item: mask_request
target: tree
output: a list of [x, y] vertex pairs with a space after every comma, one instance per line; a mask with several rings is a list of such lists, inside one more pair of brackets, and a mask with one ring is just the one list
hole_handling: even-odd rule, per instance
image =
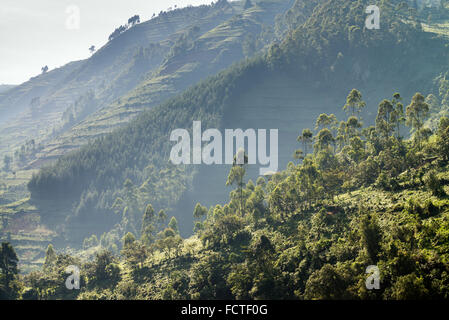
[[6, 299], [14, 298], [15, 294], [15, 289], [11, 288], [11, 284], [18, 274], [18, 258], [14, 249], [10, 243], [6, 242], [2, 242], [0, 250], [0, 272], [1, 270], [0, 279], [2, 287], [0, 287], [0, 299], [4, 295]]
[[349, 140], [357, 136], [359, 136], [359, 130], [362, 126], [362, 124], [357, 117], [353, 116], [349, 117], [347, 122], [345, 126], [345, 134], [347, 142], [351, 141]]
[[373, 264], [377, 263], [377, 256], [380, 249], [380, 243], [382, 239], [381, 230], [376, 220], [371, 216], [366, 215], [362, 217], [360, 224], [361, 239], [362, 243], [365, 248], [368, 255], [370, 259]]
[[244, 39], [242, 43], [242, 47], [243, 53], [246, 58], [250, 58], [256, 51], [257, 49], [257, 45], [256, 40], [252, 34], [248, 34]]
[[136, 240], [134, 235], [130, 232], [128, 232], [123, 238], [123, 249], [125, 249], [125, 250], [131, 246]]
[[[168, 256], [169, 258], [171, 255], [172, 248], [173, 249], [177, 251], [179, 250], [182, 243], [182, 239], [176, 231], [169, 227], [168, 227], [157, 236], [160, 238], [156, 243], [156, 246], [161, 250], [167, 250]], [[177, 221], [176, 223], [176, 228], [177, 226]], [[173, 220], [174, 216], [172, 219]]]
[[413, 97], [411, 103], [406, 107], [407, 124], [411, 126], [414, 131], [415, 129], [416, 138], [418, 142], [418, 148], [421, 149], [421, 140], [423, 124], [427, 117], [429, 112], [429, 105], [425, 101], [425, 97], [420, 93], [416, 93]]
[[41, 68], [41, 70], [42, 74], [46, 73], [49, 69], [47, 65]]
[[193, 214], [194, 218], [199, 219], [203, 218], [207, 213], [208, 212], [207, 208], [203, 206], [199, 203], [197, 203], [194, 209]]
[[404, 107], [402, 103], [401, 102], [402, 99], [399, 93], [395, 93], [393, 96], [392, 105], [393, 103], [393, 110], [391, 114], [391, 120], [392, 124], [396, 126], [396, 130], [397, 138], [399, 139], [401, 138], [400, 131], [400, 126], [404, 124], [406, 119], [405, 120], [404, 113]]
[[125, 25], [124, 27], [123, 25], [115, 29], [113, 33], [109, 36], [108, 40], [111, 41], [116, 38], [128, 29], [128, 26]]
[[164, 224], [168, 218], [168, 217], [164, 210], [162, 209], [161, 209], [158, 214], [157, 221], [159, 225], [159, 229], [163, 229], [162, 228]]
[[307, 281], [304, 295], [305, 299], [322, 299], [327, 300], [344, 299], [347, 294], [347, 285], [345, 280], [335, 267], [329, 264], [325, 264], [321, 269], [317, 270], [311, 274]]
[[95, 51], [95, 46], [93, 45], [92, 44], [89, 48], [89, 51], [92, 55]]
[[294, 151], [293, 157], [294, 159], [299, 160], [304, 159], [304, 151], [303, 153], [302, 149], [298, 149]]
[[155, 230], [154, 223], [155, 217], [154, 210], [151, 204], [148, 204], [144, 213], [142, 220], [141, 235], [141, 239], [144, 244], [148, 245], [154, 241], [154, 234]]
[[449, 160], [449, 118], [443, 116], [440, 120], [438, 129], [437, 134], [437, 146], [438, 146], [437, 150], [440, 156], [445, 160]]
[[440, 180], [437, 176], [437, 173], [434, 171], [436, 170], [432, 170], [428, 172], [424, 178], [424, 181], [427, 188], [431, 191], [434, 196], [438, 197], [442, 197], [446, 195], [446, 193]]
[[357, 114], [360, 114], [361, 110], [366, 106], [366, 104], [362, 99], [362, 94], [357, 89], [353, 89], [348, 95], [346, 103], [343, 108], [346, 112], [351, 112], [351, 115], [354, 116]]
[[339, 149], [340, 150], [344, 148], [344, 147], [349, 141], [347, 134], [347, 124], [345, 121], [341, 121], [338, 127], [337, 131], [336, 142]]
[[309, 147], [312, 143], [313, 138], [313, 134], [311, 130], [309, 129], [305, 129], [301, 132], [303, 133], [299, 136], [298, 135], [297, 141], [302, 143], [303, 145], [303, 150], [305, 155], [309, 154], [308, 153], [308, 149]]
[[179, 234], [179, 231], [177, 219], [174, 217], [173, 216], [169, 222], [168, 227], [168, 228], [172, 229], [177, 234]]
[[115, 258], [111, 252], [107, 250], [103, 250], [96, 253], [94, 261], [91, 267], [91, 277], [89, 280], [89, 284], [100, 287], [107, 287], [114, 286], [120, 279], [120, 269], [116, 262]]
[[315, 130], [320, 130], [324, 128], [332, 129], [331, 125], [332, 126], [339, 122], [337, 122], [337, 119], [334, 114], [328, 115], [324, 113], [322, 115], [321, 113], [316, 122]]
[[86, 249], [97, 246], [99, 243], [97, 236], [94, 233], [93, 235], [89, 237], [84, 239], [83, 244], [83, 248]]
[[376, 119], [376, 128], [383, 138], [386, 139], [390, 136], [391, 132], [394, 130], [394, 126], [391, 120], [392, 120], [391, 116], [394, 110], [393, 104], [388, 100], [384, 99], [379, 105], [378, 107], [378, 111]]
[[268, 259], [270, 254], [273, 254], [275, 251], [275, 249], [268, 237], [264, 235], [261, 235], [257, 242], [256, 241], [254, 250], [255, 256], [255, 258], [259, 260], [261, 262]]
[[148, 251], [145, 245], [143, 245], [140, 241], [136, 241], [134, 237], [130, 232], [124, 238], [124, 244], [121, 253], [125, 258], [127, 263], [131, 266], [132, 269], [140, 269], [143, 265], [148, 256]]
[[246, 166], [248, 162], [248, 158], [243, 149], [240, 149], [234, 157], [234, 162], [227, 179], [226, 186], [236, 184], [238, 189], [237, 189], [240, 195], [240, 215], [242, 216], [244, 215], [243, 208], [243, 189], [245, 185], [243, 182], [243, 179], [246, 173]]
[[52, 244], [49, 244], [47, 248], [46, 253], [44, 265], [44, 268], [49, 268], [55, 264], [57, 257], [53, 247]]
[[426, 287], [423, 277], [418, 277], [415, 273], [411, 273], [406, 275], [400, 276], [394, 283], [391, 289], [391, 299], [396, 300], [423, 300], [429, 297], [429, 291]]
[[136, 24], [140, 23], [140, 17], [139, 15], [135, 15], [131, 17], [128, 20], [128, 25], [134, 26]]
[[358, 163], [364, 158], [365, 154], [365, 147], [363, 141], [359, 138], [361, 137], [355, 137], [350, 139], [350, 149], [348, 153], [349, 157], [356, 163]]
[[298, 173], [299, 188], [302, 193], [304, 197], [304, 204], [308, 203], [309, 207], [316, 196], [317, 190], [317, 183], [320, 178], [320, 174], [315, 163], [310, 159], [306, 158], [303, 163]]
[[318, 151], [326, 149], [330, 149], [328, 148], [335, 143], [335, 140], [330, 130], [326, 128], [320, 131], [317, 136], [317, 142], [316, 146], [317, 150]]

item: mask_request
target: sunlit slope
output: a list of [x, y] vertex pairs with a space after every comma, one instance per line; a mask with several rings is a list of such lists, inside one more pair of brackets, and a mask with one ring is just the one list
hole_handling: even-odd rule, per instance
[[[373, 125], [379, 103], [386, 98], [391, 98], [395, 92], [400, 92], [404, 99], [404, 103], [408, 104], [413, 94], [424, 89], [431, 90], [427, 85], [421, 85], [419, 72], [416, 79], [410, 78], [410, 83], [403, 82], [401, 77], [392, 77], [385, 81], [381, 85], [377, 85], [377, 74], [371, 74], [372, 78], [363, 82], [354, 77], [346, 83], [335, 85], [329, 83], [327, 87], [315, 87], [305, 79], [300, 79], [279, 74], [249, 84], [244, 92], [226, 106], [222, 122], [223, 142], [224, 146], [224, 129], [231, 129], [265, 129], [278, 129], [279, 165], [279, 170], [285, 170], [289, 161], [298, 162], [293, 157], [294, 150], [304, 147], [296, 141], [298, 136], [306, 127], [314, 131], [316, 118], [322, 113], [335, 114], [339, 120], [347, 120], [348, 115], [342, 110], [347, 95], [351, 89], [356, 88], [360, 90], [367, 105], [363, 114], [364, 122]], [[186, 193], [176, 210], [176, 214], [184, 231], [188, 232], [193, 227], [191, 215], [197, 202], [207, 206], [224, 203], [228, 200], [229, 192], [236, 187], [225, 186], [231, 165], [202, 165], [197, 167], [197, 173], [194, 178], [192, 190]], [[261, 165], [248, 165], [246, 180], [252, 179], [254, 184], [259, 176], [259, 169]], [[377, 61], [371, 68], [376, 68]], [[266, 142], [269, 149], [268, 136]], [[380, 63], [377, 68], [382, 69]]]

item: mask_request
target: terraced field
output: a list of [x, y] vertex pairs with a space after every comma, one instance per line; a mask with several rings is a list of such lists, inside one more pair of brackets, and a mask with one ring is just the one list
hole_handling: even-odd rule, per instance
[[[221, 16], [215, 18], [216, 27], [209, 16], [204, 17], [196, 22], [200, 30], [207, 30], [198, 36], [187, 50], [166, 60], [162, 66], [136, 88], [110, 105], [101, 109], [67, 132], [50, 142], [42, 152], [38, 154], [38, 160], [31, 165], [37, 167], [47, 160], [51, 160], [71, 150], [76, 149], [90, 140], [105, 134], [126, 123], [143, 111], [159, 104], [209, 75], [214, 74], [235, 62], [244, 58], [242, 43], [245, 37], [251, 34], [255, 36], [261, 32], [263, 27], [274, 24], [275, 16], [283, 12], [289, 8], [290, 1], [281, 6], [277, 0], [264, 2], [236, 15], [242, 9], [235, 4]], [[225, 17], [230, 18], [219, 24]]]
[[[136, 25], [102, 47], [89, 59], [70, 63], [62, 67], [38, 76], [0, 96], [0, 152], [12, 154], [28, 140], [32, 139], [44, 145], [78, 123], [72, 123], [68, 126], [63, 126], [63, 114], [69, 107], [90, 90], [94, 90], [96, 103], [87, 110], [88, 115], [94, 113], [100, 109], [108, 107], [114, 100], [130, 91], [159, 68], [164, 57], [182, 33], [197, 24], [205, 30], [211, 29], [236, 14], [242, 4], [238, 4], [228, 8], [212, 7], [193, 7], [162, 15]], [[49, 148], [35, 156], [39, 157], [47, 154], [50, 159], [55, 155], [51, 142]], [[87, 141], [69, 140], [69, 146], [61, 148], [60, 154], [71, 149], [70, 144], [76, 143], [78, 147]], [[138, 56], [138, 50], [149, 48], [151, 44], [157, 48], [144, 56]], [[110, 126], [114, 127], [115, 122], [109, 121], [103, 131], [108, 132]], [[31, 165], [36, 168], [41, 165], [42, 161]], [[124, 120], [129, 119], [129, 115], [125, 115]], [[89, 138], [92, 134], [84, 135]], [[105, 125], [100, 122], [99, 127]]]
[[[29, 203], [26, 185], [33, 172], [45, 164], [72, 150], [127, 123], [144, 110], [159, 104], [208, 76], [214, 74], [235, 62], [246, 58], [241, 44], [250, 33], [255, 37], [267, 26], [273, 26], [276, 16], [289, 8], [293, 1], [264, 0], [244, 11], [242, 1], [231, 2], [229, 6], [214, 10], [209, 10], [208, 14], [199, 17], [179, 15], [160, 17], [135, 26], [96, 52], [90, 59], [73, 63], [65, 67], [37, 77], [30, 82], [18, 87], [14, 95], [8, 97], [9, 104], [20, 104], [21, 111], [0, 127], [2, 138], [0, 152], [7, 149], [10, 154], [30, 138], [36, 139], [36, 144], [42, 143], [28, 164], [0, 177], [0, 214], [1, 218], [0, 239], [9, 239], [18, 251], [23, 271], [31, 270], [41, 263], [46, 247], [50, 242], [58, 248], [57, 230], [51, 231], [44, 227], [36, 207]], [[200, 30], [183, 52], [167, 55], [163, 61], [152, 61], [140, 66], [133, 50], [140, 46], [157, 43], [166, 54], [181, 36], [194, 25]], [[72, 103], [87, 90], [94, 88], [97, 104], [90, 109], [86, 118], [66, 131], [60, 129], [60, 125], [63, 114]], [[40, 102], [33, 107], [29, 102], [39, 96]], [[0, 105], [0, 111], [7, 107]], [[139, 83], [136, 88], [126, 93]]]
[[0, 206], [0, 241], [8, 241], [13, 244], [20, 259], [20, 266], [21, 272], [26, 273], [38, 268], [43, 262], [45, 255], [45, 249], [49, 243], [54, 242], [56, 235], [55, 231], [51, 231], [40, 223], [40, 216], [35, 206], [29, 204], [28, 198], [23, 199], [6, 205]]

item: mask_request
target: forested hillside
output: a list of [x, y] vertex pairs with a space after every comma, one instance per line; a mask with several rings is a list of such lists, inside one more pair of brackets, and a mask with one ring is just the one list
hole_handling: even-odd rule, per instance
[[[190, 231], [188, 214], [184, 210], [193, 209], [194, 201], [209, 201], [201, 197], [202, 189], [216, 190], [215, 198], [225, 199], [225, 191], [222, 184], [225, 167], [208, 176], [210, 184], [196, 189], [192, 201], [180, 211], [173, 207], [182, 195], [178, 190], [192, 190], [189, 185], [168, 183], [179, 171], [166, 165], [171, 145], [168, 141], [170, 132], [177, 128], [190, 128], [193, 120], [201, 120], [204, 127], [258, 127], [269, 123], [280, 128], [282, 166], [286, 165], [293, 149], [295, 135], [309, 124], [312, 119], [324, 111], [339, 112], [341, 98], [353, 87], [369, 90], [366, 95], [371, 96], [365, 117], [366, 122], [373, 122], [375, 115], [373, 109], [382, 98], [400, 90], [409, 100], [415, 91], [431, 92], [434, 78], [439, 75], [447, 58], [444, 40], [422, 31], [417, 24], [397, 22], [395, 7], [388, 4], [384, 7], [383, 24], [391, 27], [378, 30], [363, 29], [364, 19], [363, 2], [345, 3], [332, 7], [332, 2], [315, 11], [311, 18], [288, 35], [284, 42], [272, 45], [264, 56], [239, 64], [195, 86], [179, 96], [145, 114], [125, 128], [92, 143], [80, 151], [61, 159], [53, 166], [44, 169], [32, 179], [29, 185], [33, 201], [40, 205], [62, 199], [61, 207], [57, 211], [60, 219], [70, 219], [66, 225], [68, 229], [86, 221], [96, 222], [102, 226], [100, 234], [123, 218], [111, 213], [114, 204], [126, 191], [124, 184], [127, 178], [139, 192], [138, 198], [141, 204], [123, 205], [136, 208], [133, 214], [138, 222], [147, 202], [152, 203], [157, 209], [172, 210], [177, 218], [185, 223], [180, 224], [184, 235]], [[168, 170], [167, 182], [158, 187], [154, 187], [155, 180], [147, 169], [153, 167], [157, 170]], [[84, 228], [83, 238], [96, 229], [95, 223], [89, 223], [90, 229]], [[187, 172], [202, 170], [201, 166], [186, 168]], [[266, 96], [270, 92], [264, 89], [271, 86], [278, 89], [272, 90], [273, 97]], [[301, 107], [301, 100], [307, 100], [314, 105]], [[49, 220], [56, 221], [50, 210], [46, 209]], [[280, 78], [284, 93], [277, 88]], [[251, 101], [251, 105], [260, 109], [249, 108], [245, 101]], [[260, 100], [275, 101], [264, 105]], [[80, 235], [76, 232], [70, 232], [71, 236]], [[287, 98], [283, 103], [280, 94]], [[293, 112], [296, 117], [287, 116]], [[278, 118], [272, 118], [274, 112]]]
[[[90, 142], [79, 150], [63, 156], [34, 174], [27, 186], [32, 198], [8, 207], [12, 222], [15, 208], [38, 211], [41, 223], [58, 234], [53, 241], [56, 247], [70, 245], [72, 249], [59, 254], [49, 245], [42, 270], [8, 282], [2, 289], [5, 296], [34, 299], [412, 299], [448, 297], [448, 228], [449, 134], [448, 40], [443, 31], [430, 28], [449, 18], [444, 1], [437, 11], [419, 10], [398, 1], [378, 1], [381, 12], [381, 29], [372, 30], [365, 27], [367, 1], [318, 0], [308, 1], [297, 0], [275, 24], [280, 29], [270, 42], [259, 46], [260, 53], [211, 76], [161, 104], [142, 112], [125, 126]], [[192, 121], [201, 121], [203, 128], [279, 128], [279, 172], [263, 177], [258, 176], [258, 167], [253, 165], [214, 166], [198, 165], [175, 166], [169, 162], [171, 131], [178, 128], [192, 129]], [[260, 26], [260, 10], [247, 1], [242, 17], [229, 20], [187, 45], [189, 54], [204, 53], [202, 45], [230, 41], [224, 30], [238, 31], [241, 23]], [[152, 83], [144, 83], [113, 106], [112, 110], [140, 107], [152, 101]], [[82, 290], [68, 292], [63, 285], [64, 270], [67, 264], [82, 266]], [[365, 288], [366, 267], [378, 265], [381, 275], [381, 289], [370, 291]], [[158, 77], [179, 66], [177, 50], [173, 49], [158, 71]], [[181, 43], [190, 43], [187, 34]]]
[[[151, 205], [147, 206], [141, 222], [141, 230], [136, 233], [128, 232], [122, 239], [120, 259], [104, 249], [98, 251], [90, 263], [66, 254], [56, 254], [52, 246], [48, 247], [42, 272], [33, 272], [19, 281], [10, 281], [2, 294], [29, 299], [316, 299], [447, 299], [449, 293], [447, 236], [449, 207], [447, 196], [449, 179], [448, 163], [449, 118], [442, 117], [435, 132], [422, 126], [431, 109], [421, 94], [417, 92], [407, 106], [398, 92], [380, 102], [374, 126], [362, 126], [359, 112], [365, 104], [359, 91], [354, 89], [348, 95], [344, 108], [348, 121], [340, 121], [323, 113], [316, 121], [321, 130], [305, 129], [298, 138], [303, 149], [295, 152], [301, 164], [290, 163], [286, 169], [267, 179], [260, 177], [255, 183], [246, 179], [233, 190], [228, 203], [207, 208], [198, 203], [192, 213], [196, 220], [194, 236], [184, 240], [179, 236], [178, 223], [173, 217], [165, 227], [167, 217], [163, 210], [157, 213]], [[66, 265], [82, 265], [81, 290], [68, 291], [63, 285]], [[381, 284], [379, 289], [369, 291], [365, 286], [365, 268], [375, 264], [380, 270]], [[233, 177], [245, 176], [247, 164], [233, 166], [227, 182], [234, 183]], [[84, 241], [84, 249], [103, 247], [103, 240], [92, 237]], [[402, 122], [416, 132], [411, 139], [404, 139], [399, 129]], [[13, 249], [9, 248], [7, 253], [13, 256]]]
[[[230, 3], [223, 1], [204, 6], [183, 8], [161, 13], [146, 22], [128, 24], [111, 35], [108, 44], [94, 53], [90, 59], [74, 63], [71, 70], [68, 65], [37, 77], [10, 92], [5, 98], [9, 105], [16, 104], [15, 111], [23, 107], [19, 99], [23, 100], [25, 111], [15, 120], [6, 120], [0, 142], [8, 151], [0, 156], [0, 204], [8, 204], [0, 210], [4, 219], [11, 221], [3, 234], [5, 238], [8, 232], [15, 233], [16, 227], [22, 228], [21, 236], [12, 236], [19, 246], [19, 255], [36, 264], [43, 258], [44, 248], [41, 243], [49, 240], [48, 235], [54, 235], [54, 229], [64, 219], [67, 211], [77, 210], [79, 199], [64, 198], [62, 203], [54, 202], [38, 207], [28, 203], [26, 185], [32, 174], [43, 165], [106, 134], [114, 129], [124, 125], [144, 110], [148, 110], [200, 80], [228, 66], [233, 62], [250, 57], [267, 49], [272, 40], [282, 36], [293, 25], [285, 21], [284, 12], [292, 6], [293, 1], [270, 1], [237, 1]], [[115, 222], [114, 218], [100, 230], [93, 228], [87, 233], [108, 230]], [[44, 114], [53, 117], [54, 127], [43, 119]], [[62, 92], [70, 93], [70, 99], [60, 99]], [[48, 130], [40, 134], [31, 133], [29, 129]], [[51, 222], [51, 231], [39, 222]], [[52, 222], [53, 212], [63, 217]], [[110, 212], [111, 206], [107, 203], [96, 207], [103, 207]], [[82, 206], [78, 209], [82, 211], [90, 210], [94, 199], [86, 209]], [[58, 106], [49, 106], [54, 99], [58, 99]], [[175, 201], [162, 200], [165, 207]], [[77, 87], [82, 86], [84, 93], [79, 95]], [[44, 91], [36, 91], [38, 87], [45, 91], [48, 98], [44, 98]], [[27, 101], [33, 101], [31, 108], [26, 105]], [[45, 211], [45, 215], [39, 216], [39, 210]], [[50, 82], [48, 78], [55, 82], [55, 89]], [[119, 180], [112, 175], [111, 180]], [[107, 199], [116, 198], [109, 195]]]

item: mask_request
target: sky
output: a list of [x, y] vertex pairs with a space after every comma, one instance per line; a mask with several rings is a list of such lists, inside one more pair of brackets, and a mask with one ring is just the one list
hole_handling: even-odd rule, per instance
[[150, 19], [152, 15], [175, 5], [182, 7], [189, 5], [210, 4], [213, 0], [127, 0], [123, 1], [115, 0], [0, 0], [0, 84], [20, 84], [39, 74], [43, 66], [47, 65], [50, 71], [71, 61], [84, 59], [90, 56], [88, 48], [93, 44], [97, 49], [105, 44], [109, 35], [119, 26], [126, 23], [129, 17], [138, 14], [142, 22]]

